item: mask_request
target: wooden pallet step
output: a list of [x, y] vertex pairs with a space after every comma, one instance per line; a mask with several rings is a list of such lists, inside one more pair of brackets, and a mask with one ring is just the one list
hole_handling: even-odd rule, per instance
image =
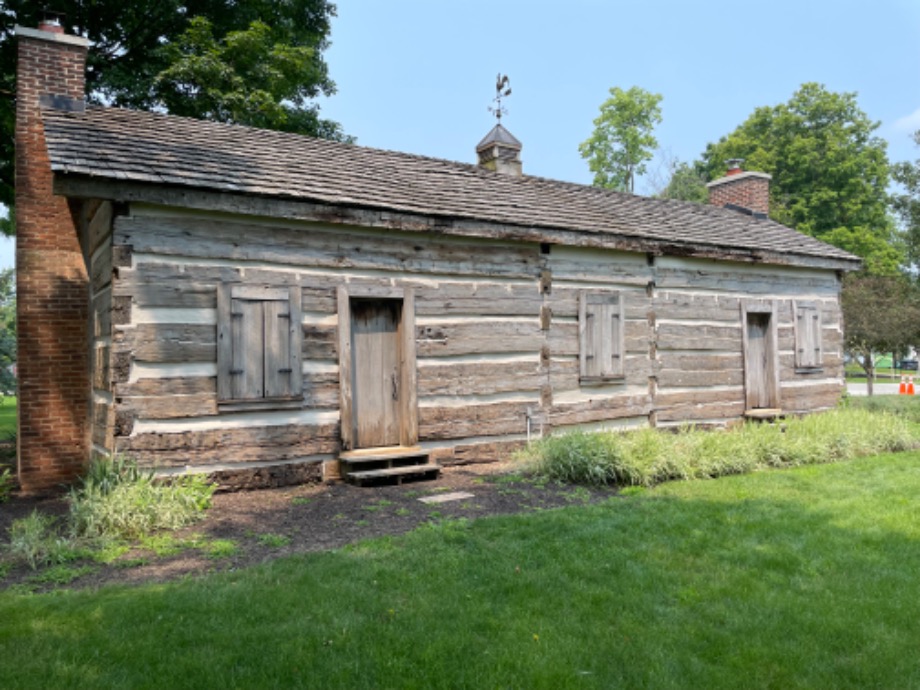
[[375, 449], [343, 452], [339, 454], [339, 460], [345, 463], [354, 464], [387, 461], [393, 461], [414, 458], [418, 458], [427, 462], [429, 453], [423, 450], [419, 447], [395, 447], [391, 449]]
[[348, 473], [348, 479], [359, 481], [366, 479], [392, 477], [415, 474], [422, 474], [432, 472], [438, 472], [442, 469], [440, 465], [436, 463], [429, 463], [422, 465], [413, 465], [372, 470], [358, 471]]

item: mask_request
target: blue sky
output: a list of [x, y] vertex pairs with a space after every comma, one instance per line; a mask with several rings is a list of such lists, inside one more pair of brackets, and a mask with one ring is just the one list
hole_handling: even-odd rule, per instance
[[[803, 82], [817, 81], [834, 91], [857, 92], [859, 106], [881, 125], [877, 133], [888, 141], [891, 161], [920, 158], [908, 134], [920, 127], [920, 0], [772, 0], [768, 3], [744, 3], [737, 1], [680, 2], [676, 0], [572, 0], [552, 2], [540, 0], [339, 0], [327, 60], [339, 93], [321, 102], [324, 115], [337, 121], [363, 145], [473, 163], [475, 146], [495, 122], [489, 111], [497, 73], [509, 74], [513, 91], [503, 123], [522, 141], [525, 173], [590, 184], [591, 176], [576, 147], [591, 133], [592, 123], [610, 87], [639, 86], [662, 95], [663, 123], [655, 130], [663, 153], [651, 168], [668, 159], [694, 160], [710, 142], [735, 129], [757, 106], [784, 103]], [[12, 264], [12, 243], [0, 241], [0, 267]], [[655, 172], [637, 183], [637, 191], [648, 192], [655, 183]]]

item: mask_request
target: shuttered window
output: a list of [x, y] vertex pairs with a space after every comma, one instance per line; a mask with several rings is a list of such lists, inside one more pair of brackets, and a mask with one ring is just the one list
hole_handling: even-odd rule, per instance
[[222, 285], [219, 291], [218, 308], [218, 398], [224, 402], [265, 402], [290, 400], [302, 397], [303, 377], [301, 363], [302, 334], [300, 288], [278, 288], [232, 285]]
[[619, 293], [604, 293], [582, 292], [579, 299], [580, 378], [586, 382], [616, 379], [624, 377], [624, 330], [623, 299]]
[[794, 327], [795, 333], [795, 362], [797, 368], [806, 369], [817, 369], [822, 366], [821, 315], [817, 304], [812, 302], [795, 302], [793, 307], [795, 319]]

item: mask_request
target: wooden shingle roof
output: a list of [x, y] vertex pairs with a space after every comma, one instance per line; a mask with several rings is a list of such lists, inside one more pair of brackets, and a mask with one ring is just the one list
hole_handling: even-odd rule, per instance
[[771, 262], [781, 256], [781, 263], [817, 265], [833, 268], [858, 268], [858, 259], [850, 254], [770, 220], [758, 219], [733, 211], [695, 203], [655, 199], [531, 176], [514, 177], [487, 171], [473, 165], [316, 139], [297, 135], [158, 114], [109, 108], [91, 108], [82, 113], [47, 111], [43, 114], [50, 163], [55, 175], [233, 193], [492, 224], [509, 228], [557, 231], [556, 238], [570, 233], [598, 240], [622, 238], [652, 248], [658, 243], [687, 254], [711, 254], [723, 250], [740, 260]]

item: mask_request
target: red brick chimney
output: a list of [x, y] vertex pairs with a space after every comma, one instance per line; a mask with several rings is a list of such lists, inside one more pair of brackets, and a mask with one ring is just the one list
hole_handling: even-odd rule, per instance
[[707, 184], [711, 204], [723, 207], [727, 206], [757, 214], [767, 215], [769, 211], [769, 185], [771, 178], [769, 174], [758, 172], [746, 172], [741, 169], [742, 159], [731, 159], [726, 162], [728, 170], [725, 176]]
[[18, 426], [18, 470], [21, 487], [28, 492], [43, 492], [74, 478], [82, 469], [89, 453], [88, 300], [87, 273], [73, 218], [66, 199], [52, 195], [52, 178], [41, 118], [41, 108], [83, 109], [87, 39], [66, 35], [56, 22], [43, 22], [37, 30], [17, 26], [18, 50], [15, 144], [15, 187], [19, 421]]

